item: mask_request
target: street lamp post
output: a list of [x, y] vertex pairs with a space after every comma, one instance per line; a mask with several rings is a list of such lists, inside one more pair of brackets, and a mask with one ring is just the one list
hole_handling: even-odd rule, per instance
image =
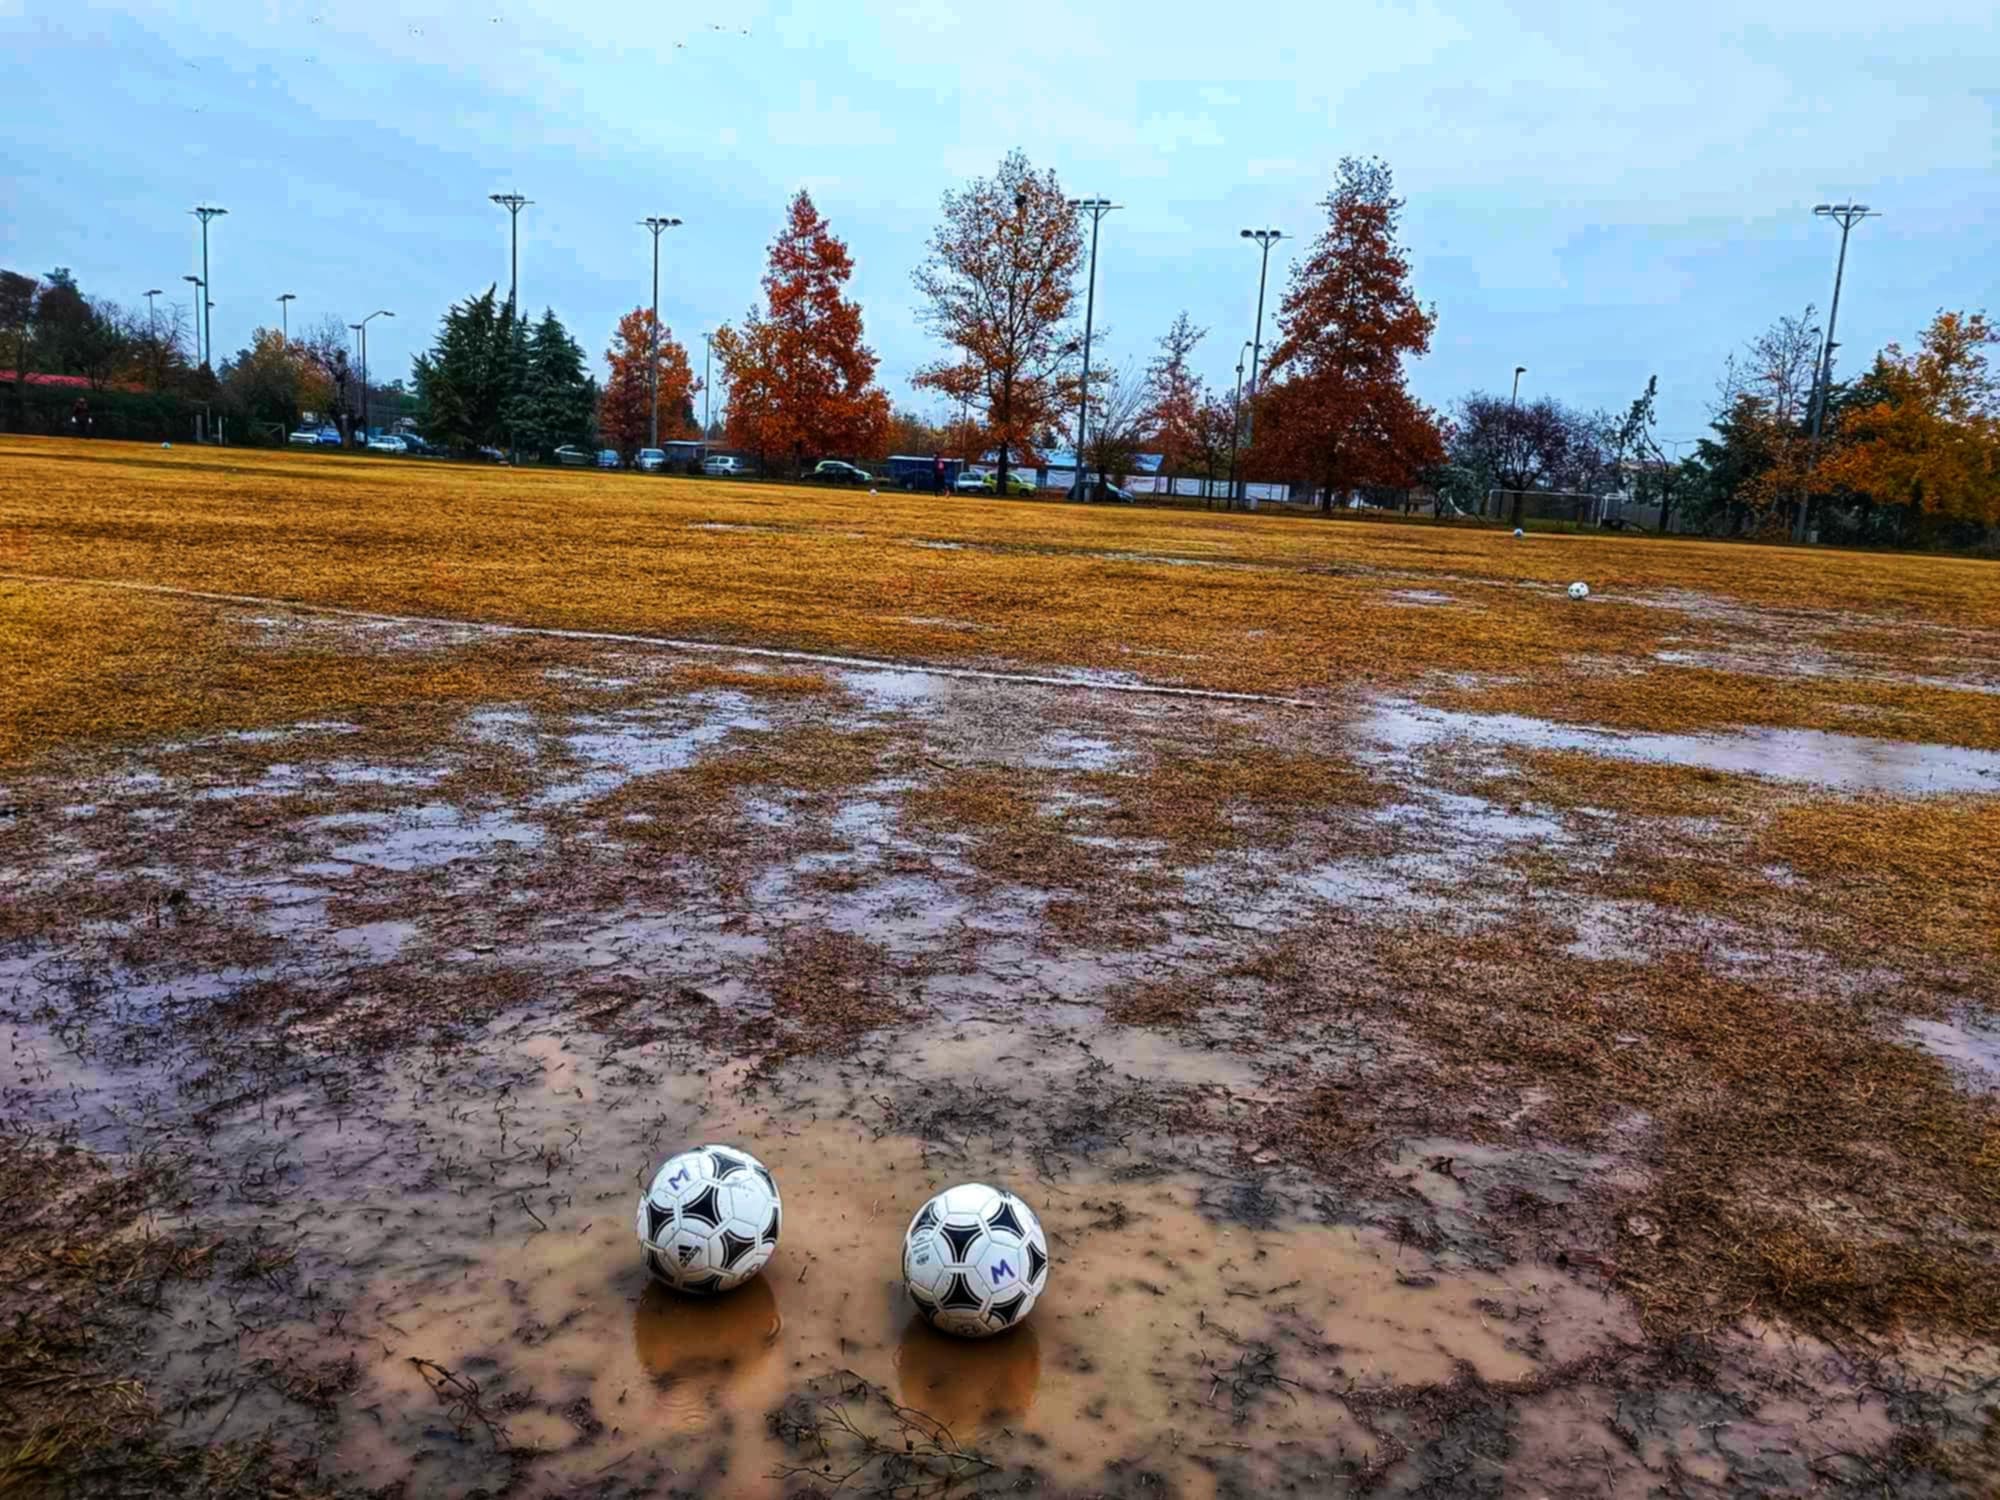
[[163, 288], [150, 288], [145, 293], [148, 303], [148, 358], [151, 365], [155, 390], [159, 390], [161, 374], [154, 303], [154, 299], [163, 293]]
[[1235, 392], [1232, 404], [1232, 428], [1227, 503], [1233, 508], [1236, 489], [1239, 440], [1241, 427], [1242, 388], [1246, 356], [1251, 347], [1250, 341], [1245, 341], [1240, 348], [1235, 370], [1236, 379]]
[[[1814, 471], [1821, 440], [1825, 410], [1828, 402], [1835, 334], [1849, 234], [1854, 225], [1864, 218], [1882, 216], [1864, 203], [1815, 204], [1814, 216], [1831, 219], [1842, 227], [1835, 283], [1823, 348], [1816, 372], [1808, 476]], [[1801, 498], [1795, 522], [1794, 541], [1803, 542], [1807, 536], [1811, 497], [1809, 489]]]
[[518, 215], [522, 207], [530, 205], [532, 201], [517, 193], [498, 193], [489, 195], [490, 201], [507, 208], [510, 214], [510, 304], [516, 307], [518, 317]]
[[194, 330], [197, 342], [197, 367], [206, 367], [207, 361], [203, 348], [202, 315], [201, 304], [205, 299], [205, 283], [202, 277], [190, 274], [182, 277], [195, 288], [197, 296], [197, 311]]
[[212, 285], [208, 253], [208, 225], [213, 218], [226, 215], [227, 209], [208, 206], [197, 206], [191, 211], [200, 221], [202, 229], [202, 279], [204, 288], [203, 323], [204, 331], [203, 338], [207, 353], [205, 362], [212, 362], [212, 315], [209, 311], [213, 304], [208, 299], [212, 292]]
[[278, 295], [277, 300], [281, 308], [281, 334], [286, 344], [289, 344], [288, 321], [288, 306], [289, 302], [296, 299], [296, 294], [288, 293]]
[[710, 436], [711, 421], [712, 365], [712, 331], [705, 331], [703, 335], [705, 348], [704, 365], [704, 397], [702, 441], [704, 456]]
[[361, 362], [362, 414], [362, 433], [365, 446], [369, 433], [369, 393], [366, 331], [367, 323], [377, 316], [394, 316], [393, 312], [378, 309], [357, 323], [349, 326], [360, 334], [359, 347]]
[[664, 230], [682, 225], [678, 218], [652, 216], [638, 222], [650, 231], [652, 240], [652, 286], [651, 325], [649, 337], [649, 446], [658, 448], [657, 362], [659, 342], [658, 299], [659, 262], [659, 239]]
[[[1261, 252], [1260, 278], [1255, 330], [1252, 345], [1249, 382], [1249, 407], [1244, 414], [1244, 440], [1246, 445], [1254, 441], [1254, 403], [1257, 397], [1259, 365], [1261, 350], [1261, 325], [1264, 307], [1269, 255], [1272, 245], [1284, 237], [1282, 232], [1272, 229], [1251, 230], [1246, 228], [1240, 231], [1240, 237], [1259, 244]], [[1247, 475], [1241, 484], [1247, 494]], [[1246, 497], [1240, 493], [1236, 498], [1240, 501]]]
[[[1002, 383], [1002, 418], [998, 454], [996, 494], [1005, 498], [1009, 471], [1009, 442], [1011, 434], [1011, 402], [1015, 371], [1016, 332], [1016, 284], [1019, 274], [1019, 249], [1022, 219], [1025, 212], [1026, 192], [1017, 190], [1014, 195], [1014, 226], [1009, 249], [1008, 306], [1005, 346], [1006, 365]], [[1080, 481], [1081, 454], [1078, 459]]]
[[1086, 327], [1084, 344], [1076, 445], [1076, 471], [1079, 497], [1087, 494], [1083, 488], [1087, 426], [1088, 387], [1094, 313], [1094, 292], [1098, 234], [1102, 218], [1109, 212], [1122, 207], [1102, 198], [1070, 199], [1070, 207], [1090, 215], [1092, 222], [1090, 259], [1087, 286]]
[[1521, 523], [1524, 498], [1520, 486], [1522, 477], [1519, 473], [1517, 408], [1520, 377], [1527, 371], [1525, 366], [1516, 366], [1514, 370], [1509, 412], [1508, 435], [1508, 457], [1516, 466], [1516, 471], [1512, 476], [1516, 481], [1510, 524], [1518, 529]]

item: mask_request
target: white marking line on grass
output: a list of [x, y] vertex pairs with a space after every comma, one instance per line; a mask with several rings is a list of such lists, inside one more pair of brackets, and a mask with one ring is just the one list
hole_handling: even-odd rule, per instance
[[727, 655], [864, 670], [913, 672], [962, 680], [1319, 710], [1327, 704], [1275, 695], [944, 665], [888, 658], [875, 658], [622, 633], [383, 613], [269, 597], [207, 591], [118, 580], [0, 572], [0, 581], [103, 589], [281, 610], [372, 623], [637, 646], [683, 652]]

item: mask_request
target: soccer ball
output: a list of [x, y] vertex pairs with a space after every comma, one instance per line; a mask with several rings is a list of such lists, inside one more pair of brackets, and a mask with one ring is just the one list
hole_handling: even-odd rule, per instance
[[1512, 534], [1514, 538], [1519, 539], [1523, 538], [1525, 534], [1524, 530], [1520, 528], [1515, 528]]
[[905, 1282], [921, 1316], [935, 1329], [962, 1337], [987, 1337], [1024, 1320], [1045, 1288], [1049, 1261], [1046, 1236], [1035, 1213], [1015, 1194], [976, 1182], [949, 1188], [932, 1198], [914, 1216], [906, 1232], [903, 1265]]
[[638, 1207], [636, 1227], [644, 1262], [652, 1277], [682, 1293], [705, 1295], [731, 1290], [755, 1276], [775, 1252], [781, 1229], [781, 1200], [773, 1175], [757, 1158], [733, 1146], [704, 1144], [670, 1158], [658, 1171]]
[[1571, 584], [1568, 589], [1568, 595], [1571, 599], [1580, 601], [1588, 598], [1590, 593], [1589, 587], [1586, 583], [1579, 581]]

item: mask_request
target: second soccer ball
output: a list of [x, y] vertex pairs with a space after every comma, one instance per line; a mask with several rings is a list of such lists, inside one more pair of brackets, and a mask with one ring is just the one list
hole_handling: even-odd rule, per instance
[[975, 1182], [946, 1189], [922, 1206], [907, 1229], [902, 1271], [920, 1315], [936, 1329], [962, 1337], [987, 1337], [1024, 1320], [1046, 1286], [1049, 1262], [1046, 1236], [1036, 1215], [1018, 1195]]

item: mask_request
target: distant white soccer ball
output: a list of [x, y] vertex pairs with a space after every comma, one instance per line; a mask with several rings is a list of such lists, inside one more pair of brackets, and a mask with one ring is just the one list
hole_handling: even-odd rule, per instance
[[1036, 1215], [1016, 1194], [975, 1182], [949, 1188], [932, 1198], [917, 1212], [906, 1231], [903, 1270], [906, 1285], [922, 1318], [940, 1331], [968, 1338], [988, 1337], [1018, 1323], [1028, 1315], [1046, 1286], [1049, 1261], [1046, 1236]]
[[1523, 538], [1525, 534], [1524, 530], [1518, 527], [1513, 530], [1512, 535], [1517, 539]]
[[1590, 590], [1586, 583], [1579, 581], [1572, 583], [1568, 589], [1568, 596], [1573, 600], [1583, 600], [1589, 598]]
[[653, 1277], [677, 1291], [703, 1296], [730, 1290], [755, 1277], [774, 1253], [780, 1236], [782, 1211], [779, 1191], [771, 1172], [750, 1153], [729, 1145], [703, 1144], [673, 1157], [661, 1166], [639, 1203], [636, 1228], [646, 1267]]

